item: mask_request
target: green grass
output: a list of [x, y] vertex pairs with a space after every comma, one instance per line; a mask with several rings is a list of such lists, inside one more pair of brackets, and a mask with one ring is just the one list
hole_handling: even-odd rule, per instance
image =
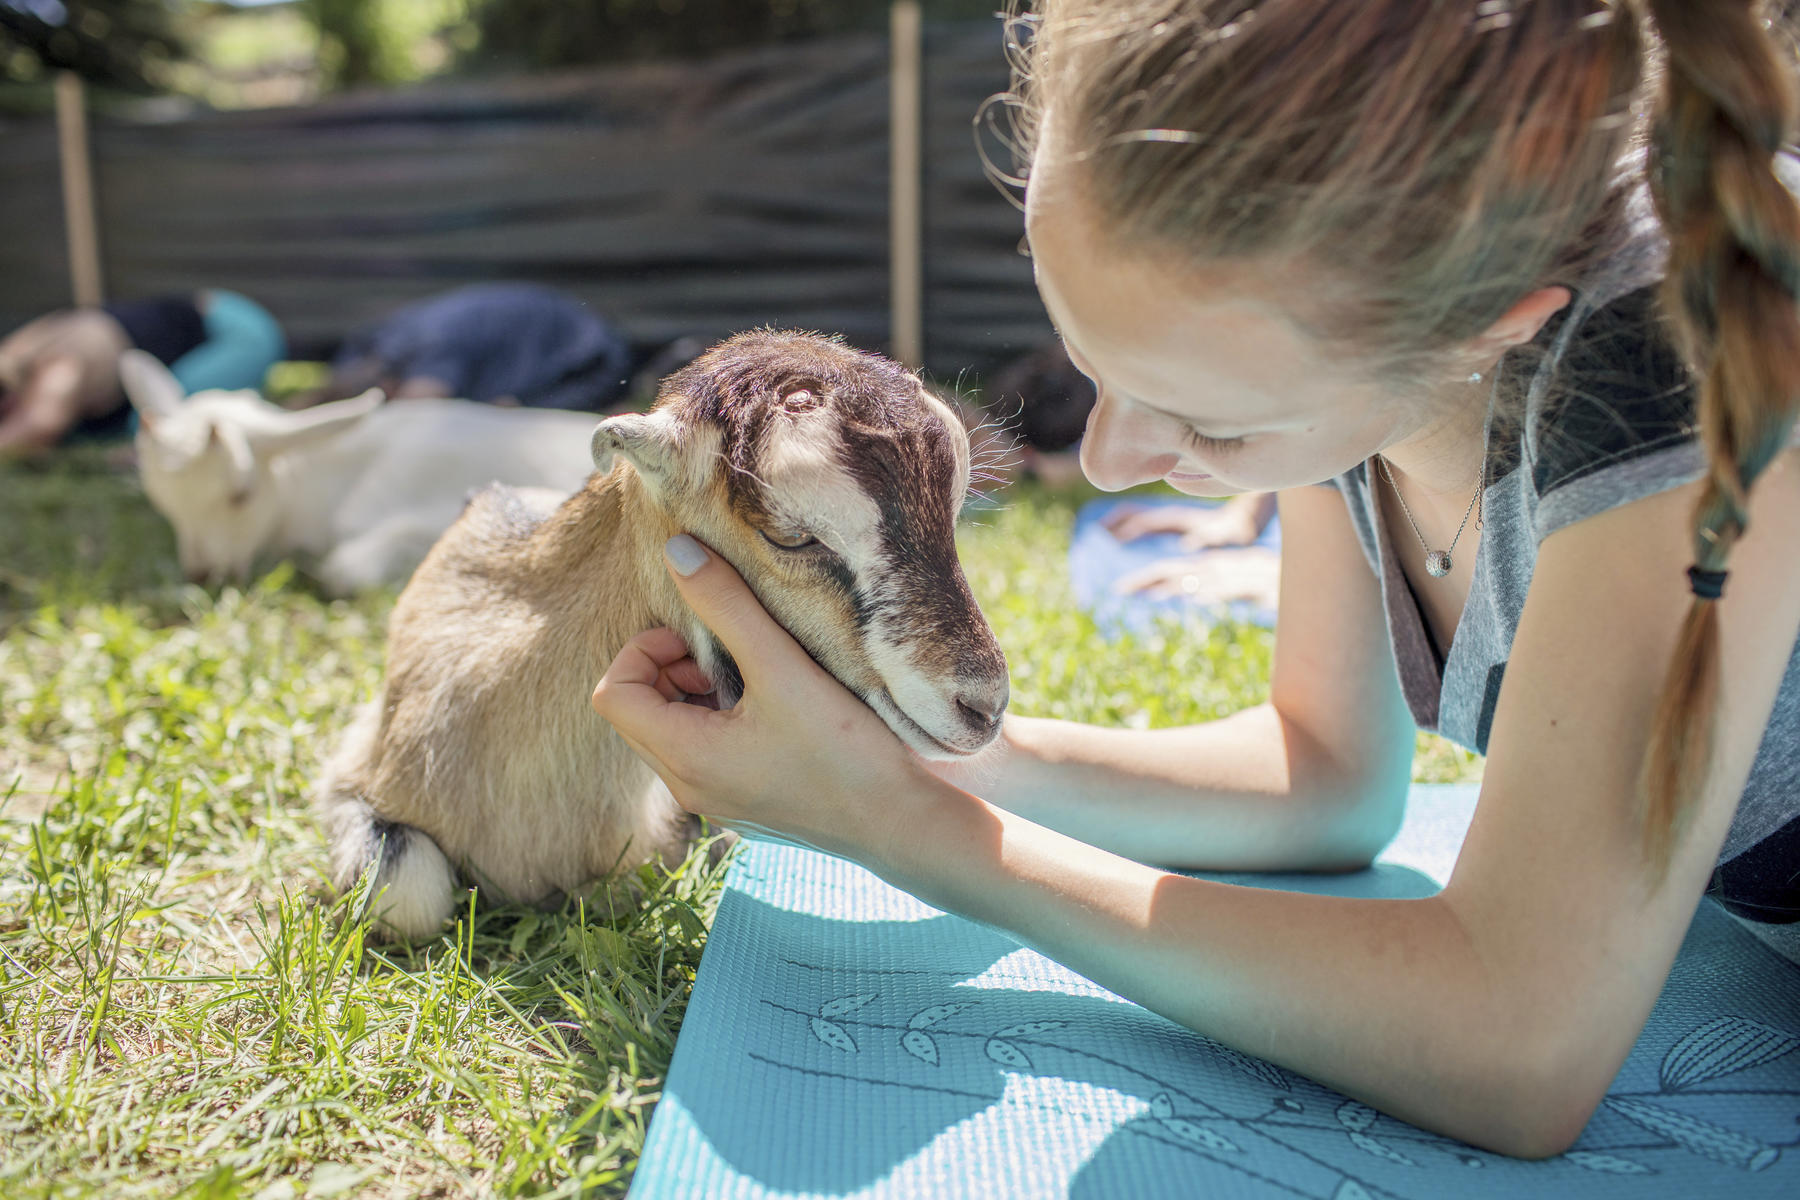
[[[211, 593], [179, 583], [170, 535], [133, 486], [93, 450], [34, 467], [0, 467], [0, 1197], [620, 1195], [629, 1181], [674, 1044], [724, 871], [698, 852], [672, 874], [644, 871], [629, 902], [602, 889], [558, 914], [506, 907], [472, 911], [437, 940], [405, 950], [375, 946], [322, 887], [324, 848], [303, 799], [319, 756], [379, 677], [383, 621], [393, 595], [326, 602], [285, 566], [248, 589]], [[1105, 645], [1071, 600], [1062, 557], [1078, 496], [1027, 490], [966, 528], [963, 548], [972, 583], [1011, 658], [1018, 711], [1143, 727], [1206, 719], [1259, 700], [1266, 686], [1272, 638], [1263, 630], [1227, 624], [1203, 633], [1175, 627]], [[1469, 758], [1430, 738], [1421, 742], [1420, 777], [1457, 779], [1478, 770]]]

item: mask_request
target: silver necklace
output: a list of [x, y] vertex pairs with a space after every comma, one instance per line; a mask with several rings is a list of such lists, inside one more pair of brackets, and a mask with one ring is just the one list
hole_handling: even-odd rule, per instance
[[1448, 548], [1434, 551], [1425, 540], [1392, 474], [1385, 457], [1380, 457], [1381, 468], [1414, 532], [1426, 554], [1425, 567], [1429, 575], [1440, 578], [1449, 574], [1452, 568], [1452, 555], [1470, 516], [1480, 504], [1485, 480], [1485, 467], [1456, 532]]
[[[1433, 550], [1426, 541], [1395, 480], [1385, 456], [1379, 456], [1381, 468], [1421, 546], [1426, 551], [1425, 568], [1431, 577], [1440, 578], [1449, 574], [1453, 565], [1452, 555], [1471, 514], [1481, 505], [1485, 488], [1487, 448], [1484, 429], [1481, 470], [1475, 490], [1449, 547], [1443, 550]], [[1483, 378], [1478, 371], [1470, 376], [1469, 383], [1479, 383]], [[1498, 371], [1496, 367], [1494, 387], [1498, 382]], [[1478, 514], [1477, 528], [1483, 523]], [[1492, 397], [1490, 393], [1489, 404], [1491, 411]]]

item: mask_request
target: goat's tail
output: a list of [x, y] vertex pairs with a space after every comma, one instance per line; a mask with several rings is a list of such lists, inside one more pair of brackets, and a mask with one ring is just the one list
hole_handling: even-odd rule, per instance
[[329, 764], [314, 801], [329, 845], [332, 885], [339, 894], [350, 893], [366, 875], [370, 876], [363, 911], [374, 914], [374, 934], [411, 941], [434, 935], [454, 913], [460, 889], [457, 870], [430, 835], [418, 828], [381, 817], [354, 783], [354, 764], [365, 761], [365, 751], [379, 721], [371, 705], [353, 723], [337, 758]]
[[460, 889], [457, 872], [435, 841], [421, 829], [379, 817], [365, 800], [341, 793], [327, 794], [320, 803], [330, 847], [332, 884], [340, 894], [349, 892], [369, 874], [364, 911], [373, 914], [375, 933], [409, 941], [428, 937], [438, 932], [455, 910]]

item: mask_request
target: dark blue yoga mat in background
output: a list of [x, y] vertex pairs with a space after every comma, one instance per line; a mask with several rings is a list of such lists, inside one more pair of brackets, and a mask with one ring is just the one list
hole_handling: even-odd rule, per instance
[[[1179, 597], [1151, 599], [1140, 594], [1118, 595], [1113, 585], [1132, 572], [1169, 558], [1190, 556], [1180, 548], [1179, 534], [1155, 534], [1123, 544], [1100, 524], [1116, 508], [1178, 506], [1201, 508], [1216, 507], [1220, 502], [1169, 496], [1129, 496], [1090, 501], [1078, 511], [1071, 537], [1069, 571], [1076, 604], [1092, 614], [1098, 625], [1109, 634], [1147, 632], [1163, 617], [1186, 621], [1208, 622], [1219, 614]], [[1239, 602], [1224, 606], [1225, 615], [1272, 628], [1276, 617], [1274, 608]], [[1279, 518], [1272, 519], [1254, 545], [1280, 552]]]
[[[1771, 951], [1711, 902], [1703, 903], [1641, 1040], [1573, 1152], [1541, 1163], [1507, 1159], [1407, 1125], [1289, 1071], [1197, 1035], [1118, 997], [991, 930], [933, 910], [846, 861], [769, 843], [751, 843], [732, 868], [632, 1189], [637, 1200], [858, 1196], [870, 1200], [1024, 1200], [1028, 1198], [1412, 1200], [1567, 1197], [1628, 1200], [1795, 1200], [1800, 1182], [1800, 967]], [[1400, 897], [1427, 895], [1448, 875], [1474, 804], [1474, 788], [1415, 787], [1404, 830], [1375, 870], [1343, 876], [1260, 876], [1260, 885]]]

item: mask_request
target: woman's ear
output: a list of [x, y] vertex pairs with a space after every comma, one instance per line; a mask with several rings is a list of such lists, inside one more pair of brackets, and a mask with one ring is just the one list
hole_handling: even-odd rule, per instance
[[1492, 361], [1507, 350], [1532, 340], [1548, 320], [1572, 302], [1572, 294], [1568, 288], [1559, 285], [1538, 289], [1526, 294], [1484, 332], [1468, 344], [1470, 355], [1476, 369], [1485, 370]]

